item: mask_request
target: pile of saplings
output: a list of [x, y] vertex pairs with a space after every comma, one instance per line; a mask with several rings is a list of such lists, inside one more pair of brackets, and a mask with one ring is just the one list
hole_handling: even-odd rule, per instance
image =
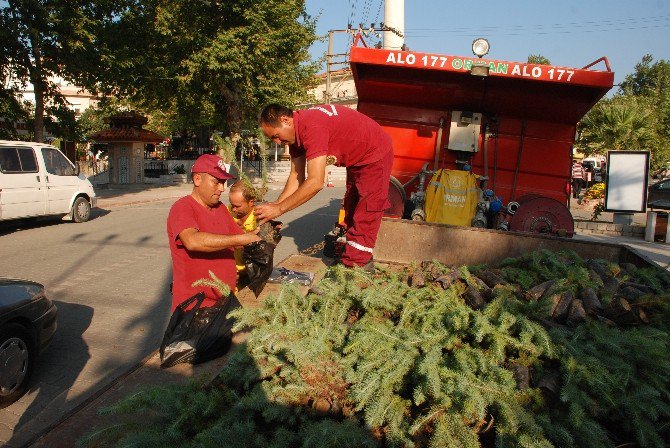
[[305, 297], [289, 285], [259, 308], [236, 310], [237, 331], [250, 331], [245, 343], [237, 347], [225, 369], [213, 384], [152, 388], [124, 400], [108, 412], [132, 415], [125, 423], [94, 432], [81, 445], [102, 446], [398, 447], [604, 447], [630, 446], [661, 447], [670, 445], [670, 276], [663, 270], [580, 258], [575, 253], [540, 251], [502, 262], [499, 266], [449, 267], [435, 261], [420, 262], [403, 270], [378, 268], [374, 274], [335, 267]]

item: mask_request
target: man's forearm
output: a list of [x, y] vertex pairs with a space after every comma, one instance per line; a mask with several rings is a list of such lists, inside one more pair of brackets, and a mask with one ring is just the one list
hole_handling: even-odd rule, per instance
[[300, 182], [298, 178], [297, 173], [291, 172], [288, 177], [284, 188], [282, 192], [279, 196], [275, 202], [279, 203], [281, 202], [293, 194], [300, 186]]
[[281, 210], [282, 215], [283, 214], [303, 204], [316, 195], [323, 187], [323, 183], [314, 177], [309, 177], [302, 182], [294, 192], [283, 199], [278, 198], [277, 203]]
[[223, 235], [204, 232], [195, 232], [187, 236], [180, 237], [187, 250], [197, 252], [214, 252], [228, 248], [245, 245], [258, 239], [255, 234], [250, 233], [235, 235]]

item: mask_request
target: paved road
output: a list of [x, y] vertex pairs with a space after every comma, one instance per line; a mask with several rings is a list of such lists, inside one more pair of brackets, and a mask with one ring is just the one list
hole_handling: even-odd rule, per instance
[[[59, 306], [58, 331], [52, 343], [37, 361], [36, 370], [29, 393], [18, 402], [0, 412], [0, 443], [10, 447], [20, 447], [51, 426], [93, 394], [138, 364], [158, 347], [167, 321], [170, 304], [169, 285], [171, 278], [171, 268], [165, 232], [165, 220], [174, 198], [165, 198], [165, 194], [121, 191], [104, 193], [100, 209], [94, 211], [94, 220], [80, 224], [53, 220], [24, 227], [3, 224], [0, 228], [0, 275], [32, 279], [45, 284], [48, 296]], [[335, 221], [344, 188], [326, 188], [300, 209], [284, 215], [284, 236], [274, 256], [277, 261], [320, 242]], [[168, 197], [189, 193], [191, 186], [173, 187]], [[271, 200], [279, 193], [275, 190], [269, 193], [267, 199]]]

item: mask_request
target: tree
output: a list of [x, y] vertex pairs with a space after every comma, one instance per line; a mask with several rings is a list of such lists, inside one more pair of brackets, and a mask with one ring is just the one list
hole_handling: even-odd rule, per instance
[[653, 156], [652, 163], [653, 168], [665, 166], [670, 162], [670, 61], [664, 60], [653, 62], [653, 57], [647, 53], [635, 67], [635, 72], [627, 76], [620, 86], [620, 95], [633, 95], [647, 99], [654, 132], [650, 147]]
[[[18, 100], [18, 93], [15, 87], [4, 87], [0, 89], [0, 139], [15, 140], [20, 137], [14, 125], [17, 122], [27, 122], [29, 115], [29, 108]], [[0, 76], [7, 80], [1, 69]]]
[[540, 54], [535, 55], [533, 54], [529, 54], [527, 62], [529, 63], [541, 65], [551, 65], [551, 63], [549, 59], [545, 57]]
[[93, 1], [73, 2], [65, 0], [55, 0], [47, 2], [38, 2], [26, 0], [10, 0], [0, 4], [0, 34], [2, 41], [0, 48], [0, 60], [4, 79], [13, 79], [16, 87], [24, 88], [30, 83], [34, 88], [34, 107], [32, 114], [33, 140], [40, 142], [43, 138], [44, 125], [50, 126], [62, 136], [68, 137], [73, 131], [74, 115], [69, 113], [66, 101], [59, 93], [54, 79], [76, 80], [80, 74], [80, 68], [89, 67], [88, 58], [95, 43], [95, 30], [99, 28], [105, 18], [113, 17], [119, 11], [114, 1], [97, 2]]
[[221, 2], [209, 1], [192, 2], [183, 0], [154, 0], [136, 4], [113, 22], [108, 23], [101, 33], [101, 46], [98, 58], [105, 62], [105, 70], [96, 73], [87, 80], [87, 87], [106, 93], [127, 97], [144, 112], [164, 111], [164, 120], [175, 131], [197, 131], [205, 129], [207, 139], [214, 128], [231, 136], [238, 133], [247, 125], [255, 123], [257, 110], [268, 101], [280, 101], [294, 106], [306, 95], [306, 90], [313, 82], [317, 67], [309, 58], [308, 48], [316, 38], [314, 31], [315, 23], [305, 12], [304, 0], [241, 0]]
[[653, 131], [649, 112], [644, 104], [648, 102], [644, 99], [631, 96], [621, 96], [611, 99], [601, 100], [586, 116], [579, 125], [581, 131], [579, 145], [581, 151], [588, 155], [602, 153], [608, 150], [646, 150], [653, 137]]
[[653, 56], [647, 53], [635, 67], [635, 72], [626, 76], [625, 80], [620, 84], [620, 93], [624, 95], [649, 96], [665, 92], [670, 88], [670, 62], [663, 60], [653, 63]]
[[647, 53], [635, 67], [634, 73], [627, 75], [616, 95], [612, 98], [601, 100], [586, 116], [579, 125], [582, 136], [577, 146], [587, 154], [614, 149], [651, 150], [651, 169], [662, 167], [670, 162], [670, 62], [662, 60], [653, 63], [653, 57]]

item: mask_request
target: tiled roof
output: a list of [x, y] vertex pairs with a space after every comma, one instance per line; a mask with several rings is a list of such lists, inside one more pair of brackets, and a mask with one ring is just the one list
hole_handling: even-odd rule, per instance
[[166, 138], [152, 131], [144, 129], [128, 128], [111, 128], [103, 130], [91, 135], [90, 139], [97, 142], [138, 142], [157, 143], [161, 142]]

